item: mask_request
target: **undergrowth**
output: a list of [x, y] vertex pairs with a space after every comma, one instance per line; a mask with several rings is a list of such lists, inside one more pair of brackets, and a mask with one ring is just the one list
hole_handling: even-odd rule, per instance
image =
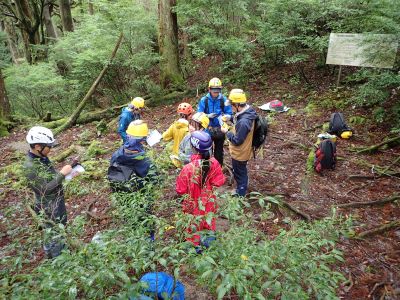
[[[174, 183], [175, 174], [171, 169], [171, 163], [166, 151], [159, 153], [151, 149], [148, 153], [155, 163], [161, 180], [147, 186], [139, 193], [114, 193], [109, 195], [111, 206], [112, 226], [108, 229], [97, 232], [93, 240], [87, 244], [82, 241], [84, 232], [91, 224], [81, 215], [70, 221], [66, 227], [59, 225], [42, 233], [34, 221], [23, 227], [14, 227], [13, 218], [26, 210], [25, 203], [9, 207], [1, 221], [11, 242], [2, 251], [0, 274], [0, 295], [5, 298], [20, 299], [118, 299], [138, 296], [143, 286], [137, 281], [146, 272], [165, 271], [180, 279], [183, 269], [219, 299], [228, 296], [236, 296], [242, 299], [335, 299], [338, 285], [346, 279], [332, 267], [343, 260], [342, 253], [334, 246], [339, 237], [350, 229], [350, 221], [339, 218], [334, 212], [331, 217], [311, 223], [288, 221], [289, 230], [282, 230], [273, 240], [258, 229], [249, 202], [225, 193], [218, 195], [220, 209], [217, 215], [210, 213], [204, 217], [208, 223], [215, 217], [229, 220], [229, 230], [215, 233], [217, 241], [199, 255], [191, 243], [187, 242], [187, 228], [200, 221], [200, 217], [182, 213], [180, 208], [182, 199], [165, 193]], [[102, 151], [98, 152], [98, 145], [92, 143], [91, 159], [81, 162], [86, 170], [80, 178], [69, 181], [65, 186], [67, 198], [108, 193], [109, 188], [105, 177], [108, 161], [96, 158]], [[42, 235], [46, 234], [52, 229], [66, 238], [67, 246], [59, 257], [51, 260], [41, 260], [37, 258], [41, 244]], [[259, 204], [263, 218], [268, 219], [272, 215], [270, 203], [279, 204], [279, 199], [256, 194], [250, 200]], [[1, 184], [11, 184], [13, 180], [22, 177], [19, 163], [15, 163], [5, 168], [1, 180]], [[23, 182], [12, 185], [19, 191], [25, 191]], [[29, 267], [31, 261], [36, 261], [39, 265]], [[150, 239], [154, 233], [155, 240]]]

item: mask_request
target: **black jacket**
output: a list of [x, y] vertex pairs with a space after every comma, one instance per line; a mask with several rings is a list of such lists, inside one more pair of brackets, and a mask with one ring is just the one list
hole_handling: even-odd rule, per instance
[[33, 190], [36, 199], [34, 209], [36, 213], [40, 213], [43, 209], [48, 218], [55, 222], [64, 224], [65, 225], [67, 221], [67, 214], [65, 204], [62, 182], [65, 177], [54, 169], [53, 165], [47, 157], [39, 157], [30, 152], [29, 151], [24, 166], [25, 175], [28, 181], [28, 187]]

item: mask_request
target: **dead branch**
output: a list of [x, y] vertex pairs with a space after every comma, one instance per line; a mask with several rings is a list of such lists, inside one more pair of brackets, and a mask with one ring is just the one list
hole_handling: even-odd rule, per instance
[[284, 147], [290, 145], [294, 145], [299, 147], [306, 151], [309, 151], [310, 149], [311, 148], [301, 143], [291, 140], [286, 139], [276, 135], [271, 135], [271, 137], [280, 140], [287, 142], [280, 147]]
[[54, 130], [54, 132], [56, 135], [68, 128], [69, 128], [75, 124], [81, 113], [86, 104], [93, 94], [108, 68], [112, 60], [113, 60], [122, 41], [123, 35], [123, 33], [121, 32], [113, 51], [110, 58], [109, 62], [105, 65], [100, 73], [85, 96], [76, 109], [65, 123], [59, 127]]
[[323, 124], [319, 124], [314, 126], [313, 127], [304, 129], [303, 131], [305, 132], [314, 131], [319, 128], [322, 128], [323, 126]]
[[400, 227], [400, 221], [392, 221], [392, 222], [380, 226], [373, 229], [364, 231], [355, 236], [355, 238], [364, 238], [372, 236], [378, 234], [386, 232], [392, 229], [394, 229]]
[[386, 140], [380, 143], [373, 145], [369, 147], [359, 148], [354, 148], [349, 150], [354, 151], [358, 154], [365, 153], [373, 153], [379, 150], [379, 148], [385, 145], [394, 144], [398, 144], [396, 143], [400, 142], [400, 135]]
[[[281, 199], [279, 199], [280, 206], [284, 207], [288, 209], [298, 215], [303, 219], [307, 221], [311, 221], [311, 217], [307, 214], [301, 211], [287, 202]], [[267, 198], [265, 198], [265, 200], [275, 206], [278, 206], [276, 202], [272, 201]], [[274, 193], [276, 194], [269, 193], [265, 193], [268, 195], [273, 197], [274, 196], [282, 196], [282, 194], [280, 194]], [[258, 203], [257, 199], [252, 199], [254, 200], [253, 203]], [[251, 203], [251, 201], [248, 202]]]
[[381, 205], [388, 203], [393, 202], [400, 199], [400, 195], [394, 195], [391, 197], [379, 200], [372, 201], [366, 202], [354, 202], [343, 204], [337, 205], [337, 207], [341, 208], [352, 207], [356, 207], [354, 208], [366, 206]]
[[282, 204], [287, 208], [298, 215], [304, 219], [304, 220], [309, 221], [311, 220], [311, 217], [307, 214], [301, 211], [287, 202], [286, 201], [282, 201]]

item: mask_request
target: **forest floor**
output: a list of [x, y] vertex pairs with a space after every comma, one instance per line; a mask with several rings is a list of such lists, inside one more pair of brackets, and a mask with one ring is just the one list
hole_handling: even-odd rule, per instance
[[[321, 128], [311, 129], [315, 126], [327, 122], [334, 109], [309, 106], [309, 99], [326, 94], [329, 86], [334, 80], [331, 75], [317, 74], [311, 80], [318, 83], [314, 89], [306, 89], [299, 83], [290, 80], [295, 74], [289, 69], [282, 69], [271, 74], [261, 85], [259, 81], [250, 82], [245, 88], [256, 107], [275, 98], [284, 99], [285, 104], [291, 108], [287, 113], [272, 114], [268, 142], [257, 158], [250, 161], [248, 166], [250, 177], [249, 191], [256, 191], [263, 194], [282, 195], [285, 201], [309, 216], [312, 221], [332, 215], [332, 209], [338, 205], [353, 202], [364, 202], [388, 198], [396, 191], [400, 191], [400, 177], [372, 177], [375, 166], [390, 166], [400, 155], [400, 148], [381, 150], [373, 154], [355, 154], [350, 148], [371, 145], [379, 142], [389, 133], [384, 128], [374, 125], [369, 116], [364, 116], [368, 122], [361, 125], [354, 125], [355, 135], [349, 140], [338, 139], [337, 148], [339, 159], [335, 170], [325, 172], [321, 175], [306, 171], [306, 165], [309, 152], [316, 141], [317, 134], [321, 132]], [[337, 246], [344, 254], [345, 261], [333, 267], [349, 279], [348, 284], [340, 287], [337, 295], [342, 299], [394, 299], [400, 295], [400, 230], [396, 229], [364, 239], [341, 238]], [[377, 206], [367, 206], [360, 208], [337, 208], [337, 213], [352, 217], [355, 233], [373, 228], [400, 219], [399, 201]], [[12, 220], [6, 220], [3, 211], [12, 207], [20, 207], [24, 196], [9, 187], [2, 187], [0, 206], [0, 250], [15, 239], [9, 228], [28, 226], [32, 221], [26, 209], [15, 210]], [[93, 199], [97, 199], [91, 211], [99, 215], [106, 212], [110, 204], [108, 187], [104, 187], [104, 193], [96, 193], [92, 191], [81, 197], [67, 197], [66, 202], [69, 220], [86, 213], [88, 203]], [[0, 141], [0, 168], [19, 160], [27, 150], [24, 140], [26, 132], [20, 129]], [[94, 124], [74, 127], [62, 133], [58, 138], [60, 145], [53, 149], [52, 157], [66, 149], [69, 145], [76, 144], [84, 135], [89, 140], [96, 138], [96, 129]], [[151, 129], [165, 130], [175, 118], [176, 104], [146, 109], [143, 118], [148, 121]], [[283, 211], [276, 213], [277, 218], [258, 223], [260, 229], [273, 239], [281, 228], [288, 228], [284, 218], [288, 216], [294, 219], [300, 219], [299, 215]], [[95, 159], [109, 159], [112, 153], [118, 146], [119, 136], [112, 131], [97, 138], [103, 148], [108, 149], [107, 153], [97, 155]], [[187, 291], [187, 299], [213, 299], [207, 290], [196, 286], [194, 279], [187, 275], [184, 279]], [[114, 226], [110, 218], [96, 220], [92, 219], [82, 235], [82, 240], [89, 241], [97, 231]], [[32, 269], [44, 259], [43, 251], [38, 247], [36, 257], [25, 264], [27, 269]], [[355, 116], [363, 116], [364, 111], [349, 109], [344, 112], [346, 117]], [[173, 185], [165, 190], [165, 197], [175, 194]], [[228, 225], [221, 219], [218, 223], [219, 230]], [[192, 82], [207, 81], [206, 74], [203, 78], [191, 79]], [[351, 179], [349, 175], [365, 175], [365, 178]], [[230, 163], [229, 155], [226, 147], [225, 161]], [[198, 100], [193, 98], [192, 103], [195, 107]], [[390, 167], [399, 170], [400, 164]], [[231, 190], [235, 187], [226, 185], [226, 189]], [[161, 147], [157, 146], [155, 151], [162, 151]], [[340, 90], [336, 93], [344, 93], [345, 89]], [[266, 116], [267, 112], [258, 111]]]

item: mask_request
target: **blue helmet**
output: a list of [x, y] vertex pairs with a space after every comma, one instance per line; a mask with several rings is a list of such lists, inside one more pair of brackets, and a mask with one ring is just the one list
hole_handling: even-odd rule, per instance
[[199, 152], [202, 153], [206, 152], [210, 150], [212, 146], [212, 140], [209, 134], [203, 131], [195, 131], [191, 134], [190, 141], [191, 145]]

